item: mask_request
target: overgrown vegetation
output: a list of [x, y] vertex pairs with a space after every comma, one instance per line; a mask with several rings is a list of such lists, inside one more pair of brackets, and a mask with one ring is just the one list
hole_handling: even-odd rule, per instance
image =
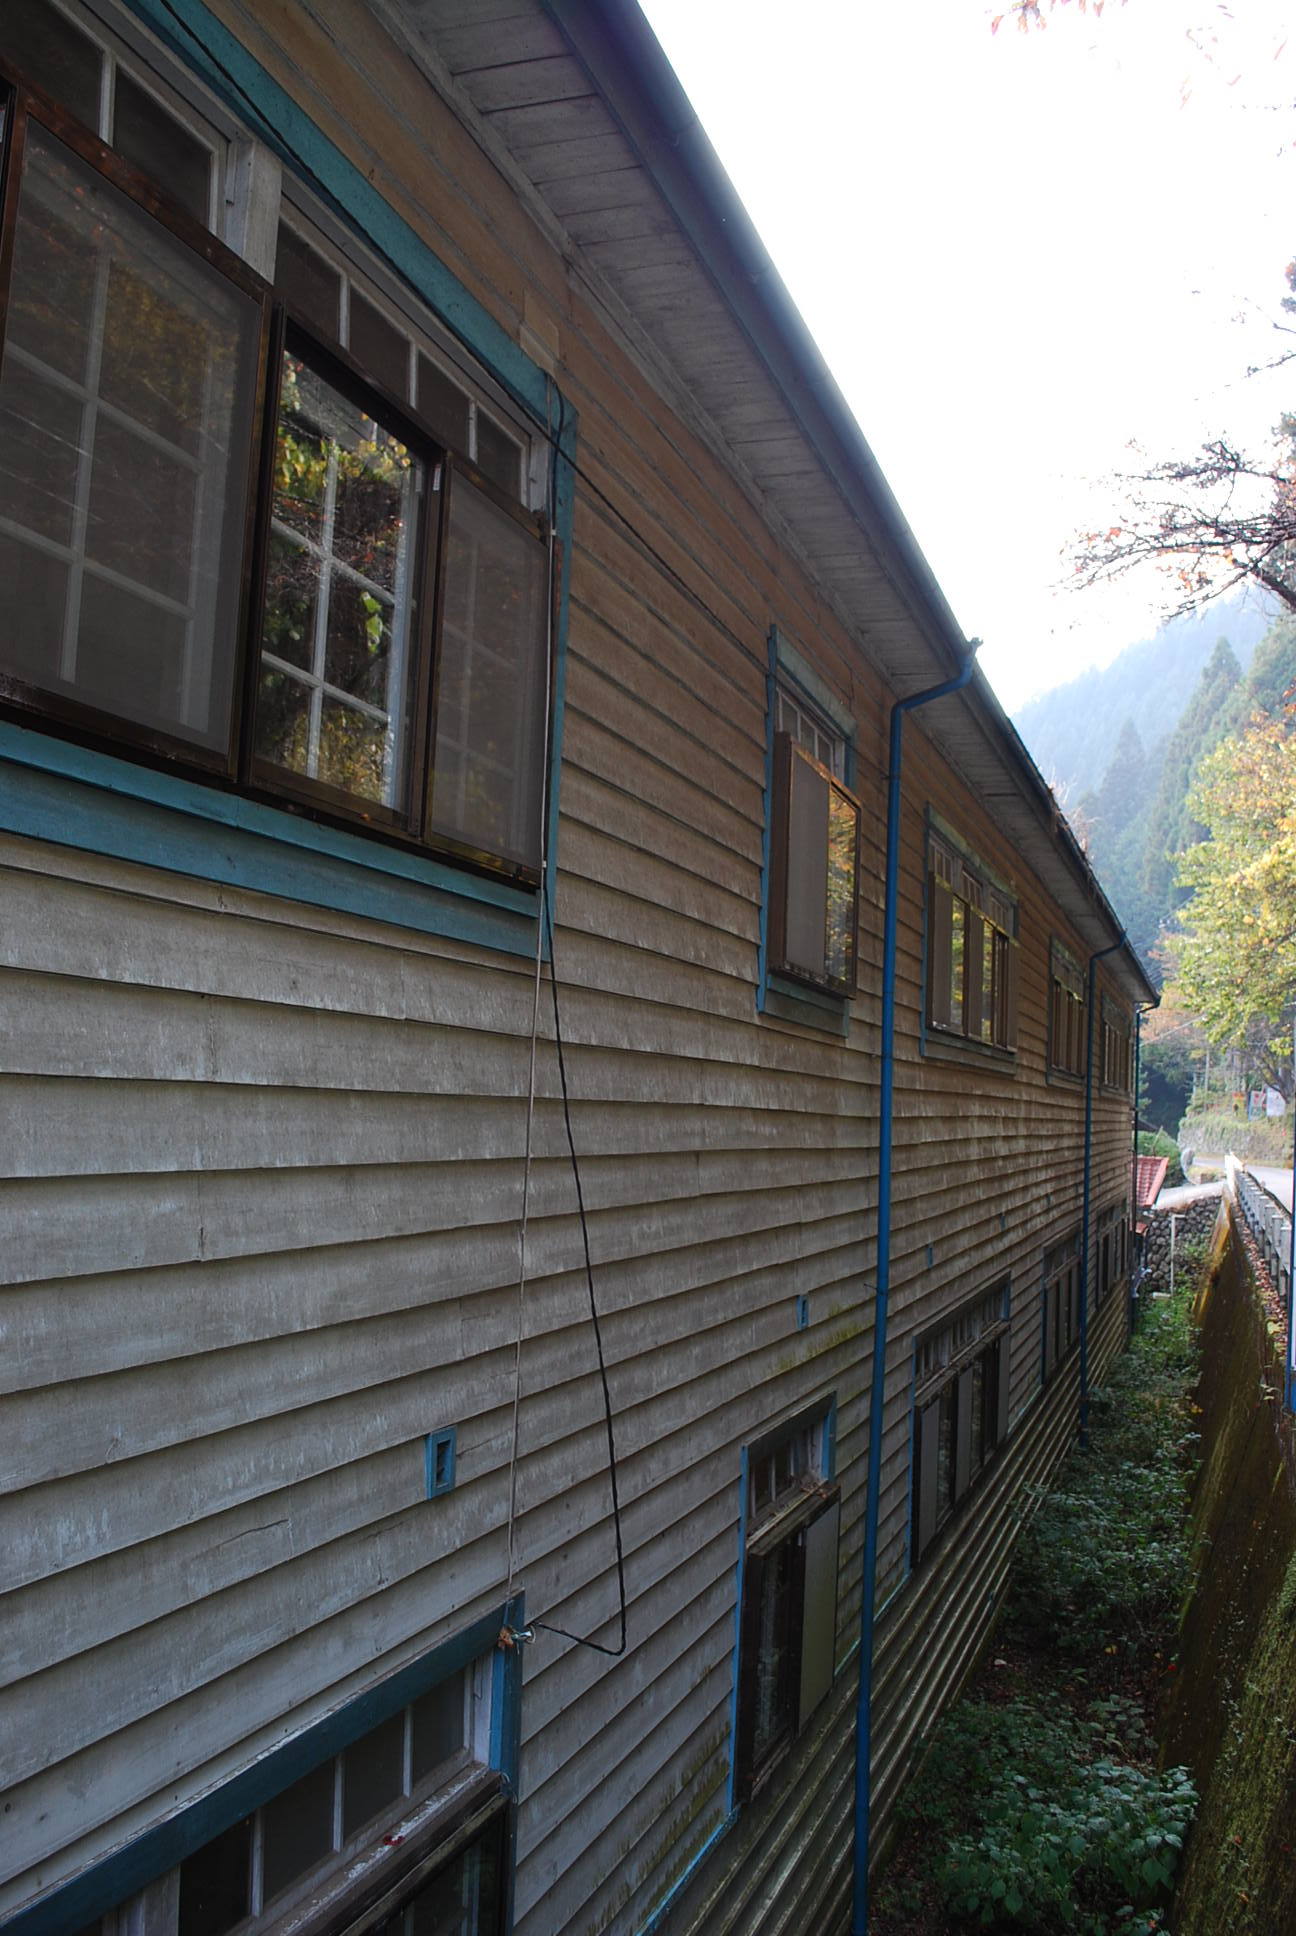
[[1191, 1399], [1196, 1347], [1189, 1312], [1194, 1287], [1188, 1282], [1175, 1300], [1153, 1305], [1142, 1329], [1090, 1409], [1090, 1448], [1075, 1450], [1023, 1536], [1003, 1617], [978, 1681], [942, 1724], [923, 1767], [901, 1805], [901, 1842], [880, 1890], [874, 1922], [879, 1936], [922, 1936], [973, 1929], [1055, 1936], [1146, 1936], [1165, 1931], [1164, 1912], [1196, 1796], [1186, 1769], [1157, 1770], [1151, 1723], [1161, 1676], [1172, 1669], [1173, 1636], [1188, 1578], [1187, 1497], [1195, 1440]]
[[1136, 1141], [1137, 1154], [1166, 1158], [1169, 1165], [1165, 1181], [1166, 1187], [1173, 1187], [1183, 1184], [1184, 1180], [1179, 1144], [1165, 1129], [1158, 1129], [1153, 1132], [1139, 1131]]
[[1187, 1113], [1180, 1126], [1180, 1144], [1198, 1155], [1206, 1153], [1222, 1156], [1230, 1150], [1241, 1159], [1287, 1166], [1291, 1163], [1291, 1116], [1274, 1118], [1258, 1117], [1250, 1121], [1217, 1107], [1214, 1111], [1198, 1111]]

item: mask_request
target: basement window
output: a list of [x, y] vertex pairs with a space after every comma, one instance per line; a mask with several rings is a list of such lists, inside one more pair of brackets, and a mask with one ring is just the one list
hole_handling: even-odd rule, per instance
[[1009, 1285], [1006, 1280], [965, 1304], [954, 1316], [921, 1336], [916, 1347], [913, 1443], [913, 1514], [912, 1547], [915, 1561], [921, 1558], [959, 1507], [1007, 1437], [1009, 1410]]
[[734, 1792], [736, 1802], [748, 1799], [766, 1780], [831, 1689], [834, 1670], [841, 1491], [831, 1478], [831, 1407], [802, 1415], [758, 1441], [747, 1452]]
[[1042, 1308], [1043, 1343], [1042, 1350], [1042, 1375], [1045, 1382], [1052, 1377], [1079, 1339], [1081, 1240], [1078, 1230], [1044, 1254]]

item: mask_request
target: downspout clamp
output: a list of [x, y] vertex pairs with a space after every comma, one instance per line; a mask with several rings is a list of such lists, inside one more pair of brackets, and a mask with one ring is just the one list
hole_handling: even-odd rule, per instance
[[[1079, 1409], [1079, 1443], [1082, 1448], [1088, 1448], [1089, 1388], [1088, 1316], [1091, 1243], [1093, 1105], [1095, 1050], [1095, 1019], [1096, 965], [1098, 961], [1120, 950], [1128, 940], [1123, 929], [1120, 937], [1108, 947], [1094, 952], [1089, 956], [1087, 980], [1088, 1026], [1086, 1062], [1080, 1310], [1079, 1314], [1080, 1378]], [[1137, 1095], [1134, 1114], [1137, 1121]]]
[[899, 849], [903, 720], [906, 713], [962, 689], [972, 676], [978, 641], [971, 641], [969, 654], [953, 679], [895, 702], [891, 708], [887, 815], [880, 1083], [876, 1281], [861, 1602], [861, 1641], [856, 1717], [853, 1920], [851, 1936], [867, 1936], [869, 1909], [869, 1851], [871, 1804], [871, 1711], [881, 1459], [884, 1415], [890, 1263], [895, 996], [899, 892]]

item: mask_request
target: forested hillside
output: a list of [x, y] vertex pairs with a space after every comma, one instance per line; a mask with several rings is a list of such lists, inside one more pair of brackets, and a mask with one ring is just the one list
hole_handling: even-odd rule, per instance
[[[1186, 890], [1177, 883], [1177, 855], [1205, 836], [1187, 803], [1203, 761], [1226, 736], [1235, 733], [1256, 714], [1276, 717], [1296, 679], [1296, 619], [1263, 620], [1250, 603], [1212, 606], [1190, 633], [1168, 626], [1153, 640], [1131, 647], [1103, 672], [1092, 672], [1022, 711], [1016, 722], [1034, 756], [1062, 796], [1064, 804], [1133, 943], [1159, 979], [1158, 940], [1185, 899]], [[1068, 737], [1078, 766], [1049, 765], [1049, 733], [1055, 746]], [[1208, 620], [1216, 630], [1208, 647], [1199, 634]], [[1030, 722], [1057, 701], [1040, 725]]]
[[1069, 808], [1101, 783], [1126, 720], [1134, 720], [1145, 748], [1156, 749], [1175, 727], [1198, 678], [1221, 637], [1227, 638], [1242, 669], [1248, 665], [1256, 644], [1270, 627], [1274, 615], [1255, 591], [1241, 591], [1206, 607], [1201, 613], [1169, 621], [1151, 638], [1129, 645], [1107, 667], [1092, 670], [1028, 703], [1013, 715], [1014, 722], [1038, 766]]

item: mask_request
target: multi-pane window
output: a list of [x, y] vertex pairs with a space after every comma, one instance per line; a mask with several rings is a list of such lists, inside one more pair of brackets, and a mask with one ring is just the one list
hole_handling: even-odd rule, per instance
[[1085, 1075], [1087, 1059], [1087, 1012], [1084, 972], [1076, 960], [1055, 938], [1050, 947], [1050, 989], [1049, 1062], [1053, 1069], [1076, 1076]]
[[769, 923], [769, 965], [775, 972], [831, 993], [849, 996], [855, 988], [857, 943], [860, 804], [844, 784], [845, 740], [804, 698], [781, 685], [777, 688], [771, 808]]
[[128, 1927], [134, 1936], [249, 1936], [291, 1929], [294, 1936], [327, 1936], [348, 1929], [388, 1932], [388, 1936], [500, 1936], [507, 1894], [507, 1805], [500, 1778], [477, 1759], [489, 1728], [488, 1663], [475, 1668], [452, 1675], [308, 1768], [272, 1797], [188, 1855], [177, 1868], [77, 1936], [115, 1936]]
[[738, 1671], [739, 1678], [735, 1764], [735, 1799], [745, 1800], [762, 1782], [829, 1691], [834, 1668], [840, 1493], [830, 1474], [827, 1415], [821, 1410], [776, 1430], [749, 1450]]
[[1107, 1205], [1100, 1214], [1097, 1221], [1094, 1287], [1095, 1303], [1102, 1304], [1115, 1283], [1128, 1276], [1129, 1258], [1128, 1202], [1123, 1201]]
[[1131, 1023], [1129, 1011], [1105, 995], [1102, 1002], [1102, 1080], [1104, 1085], [1128, 1094], [1132, 1076]]
[[1080, 1314], [1081, 1241], [1078, 1230], [1048, 1251], [1044, 1258], [1042, 1302], [1043, 1346], [1042, 1359], [1043, 1375], [1046, 1381], [1064, 1360], [1078, 1339]]
[[[280, 224], [273, 290], [207, 228], [224, 204], [228, 146], [132, 70], [119, 45], [48, 0], [16, 0], [0, 12], [0, 108], [11, 192], [0, 304], [0, 698], [58, 727], [188, 769], [525, 880], [537, 879], [542, 857], [551, 612], [548, 528], [528, 509], [529, 439], [474, 393], [442, 349], [433, 317], [422, 328], [291, 200]], [[58, 107], [22, 85], [26, 78], [62, 98]]]
[[976, 863], [933, 830], [928, 840], [927, 1022], [934, 1031], [1001, 1050], [1014, 1050], [1017, 1030], [1017, 906], [1011, 897]]
[[1008, 1287], [1005, 1282], [982, 1294], [919, 1340], [915, 1356], [913, 1523], [913, 1555], [916, 1561], [927, 1550], [1007, 1436], [1009, 1393], [1008, 1360]]

